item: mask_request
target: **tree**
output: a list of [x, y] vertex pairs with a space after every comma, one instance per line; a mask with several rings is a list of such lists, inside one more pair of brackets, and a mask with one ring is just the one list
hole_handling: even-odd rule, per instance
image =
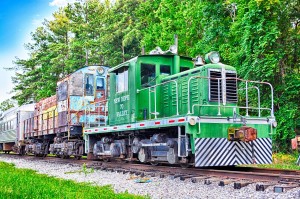
[[16, 102], [10, 99], [9, 99], [2, 101], [0, 104], [0, 112], [3, 112], [15, 106], [16, 104]]

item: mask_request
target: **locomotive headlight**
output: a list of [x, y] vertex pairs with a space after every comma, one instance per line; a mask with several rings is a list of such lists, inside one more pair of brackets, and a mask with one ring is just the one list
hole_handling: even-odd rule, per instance
[[272, 125], [275, 129], [277, 126], [277, 122], [275, 120], [272, 124]]
[[196, 118], [192, 117], [191, 118], [190, 117], [188, 121], [190, 125], [194, 126], [196, 123]]
[[206, 63], [213, 63], [215, 64], [220, 62], [220, 56], [218, 52], [214, 51], [212, 52], [211, 52], [205, 55], [205, 59]]

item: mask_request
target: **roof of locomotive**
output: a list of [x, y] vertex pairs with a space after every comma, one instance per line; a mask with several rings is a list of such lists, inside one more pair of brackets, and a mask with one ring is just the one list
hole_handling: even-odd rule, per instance
[[[150, 54], [152, 55], [149, 54], [145, 55], [140, 55], [135, 57], [120, 64], [108, 70], [108, 72], [112, 72], [124, 66], [128, 66], [130, 62], [137, 61], [138, 58], [149, 57], [173, 57], [177, 55], [178, 56], [177, 54]], [[181, 59], [183, 59], [187, 60], [192, 61], [192, 58], [184, 56], [180, 56]]]
[[79, 69], [72, 73], [71, 73], [58, 81], [57, 83], [62, 82], [67, 80], [74, 74], [81, 72], [86, 72], [88, 71], [90, 73], [96, 73], [98, 72], [98, 68], [102, 68], [104, 69], [103, 74], [105, 74], [106, 70], [107, 72], [110, 67], [102, 65], [93, 65], [91, 66], [85, 66]]
[[198, 70], [205, 68], [214, 69], [222, 69], [220, 68], [225, 67], [226, 70], [236, 71], [236, 69], [232, 66], [226, 65], [220, 62], [219, 63], [213, 64], [211, 63], [200, 66], [196, 66], [195, 68], [185, 71], [176, 74], [170, 75], [164, 78], [163, 81], [166, 81], [177, 76], [181, 76], [186, 74], [191, 73]]

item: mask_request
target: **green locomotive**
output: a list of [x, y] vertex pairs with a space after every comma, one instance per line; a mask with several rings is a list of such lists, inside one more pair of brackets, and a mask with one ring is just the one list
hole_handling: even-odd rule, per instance
[[[92, 158], [107, 160], [114, 158], [119, 158], [127, 160], [132, 160], [136, 159], [144, 163], [149, 162], [153, 164], [164, 162], [172, 164], [180, 164], [184, 166], [192, 165], [197, 167], [214, 166], [222, 166], [244, 164], [267, 164], [272, 162], [272, 136], [275, 132], [276, 124], [273, 111], [273, 88], [269, 83], [243, 80], [238, 78], [234, 67], [220, 63], [220, 55], [216, 52], [212, 52], [206, 55], [204, 60], [199, 56], [195, 59], [177, 55], [177, 45], [173, 45], [169, 50], [164, 52], [158, 48], [152, 51], [147, 55], [141, 55], [114, 67], [109, 70], [107, 93], [108, 97], [105, 101], [107, 105], [108, 117], [105, 124], [85, 124], [84, 132], [85, 144], [85, 152]], [[261, 107], [260, 98], [260, 91], [269, 92], [271, 104], [267, 107]], [[252, 99], [258, 99], [255, 103]], [[91, 104], [92, 107], [98, 104]]]

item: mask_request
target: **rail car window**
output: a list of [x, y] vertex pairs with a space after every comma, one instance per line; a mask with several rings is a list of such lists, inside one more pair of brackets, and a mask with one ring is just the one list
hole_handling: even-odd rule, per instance
[[67, 99], [67, 89], [68, 85], [66, 81], [61, 83], [58, 85], [58, 101], [62, 101]]
[[92, 74], [86, 74], [85, 81], [85, 93], [87, 96], [91, 96], [94, 95], [94, 75]]
[[152, 85], [153, 83], [154, 85], [154, 81], [156, 77], [155, 74], [155, 65], [149, 64], [143, 64], [142, 62], [141, 67], [141, 83], [142, 87], [148, 87]]
[[170, 66], [168, 65], [160, 65], [160, 74], [170, 75], [171, 73]]
[[126, 66], [127, 67], [123, 67], [119, 69], [118, 70], [116, 73], [116, 92], [121, 92], [128, 91], [128, 67]]
[[97, 77], [96, 82], [96, 88], [97, 90], [101, 90], [104, 89], [104, 78], [100, 77]]
[[189, 67], [180, 66], [180, 72], [182, 72], [190, 69], [189, 68]]

